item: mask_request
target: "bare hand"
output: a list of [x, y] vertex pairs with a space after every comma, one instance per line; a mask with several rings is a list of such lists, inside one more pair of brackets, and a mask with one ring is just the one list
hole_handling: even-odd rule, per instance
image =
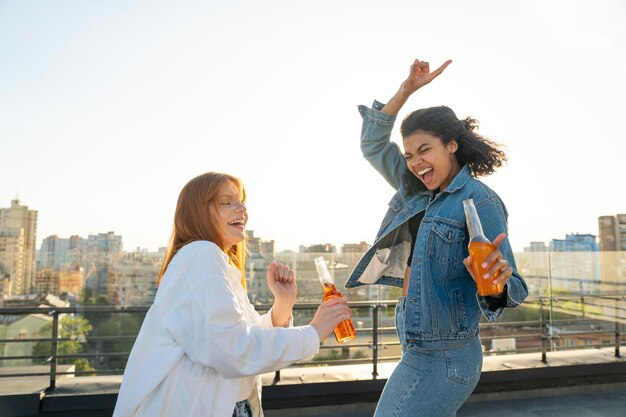
[[429, 83], [442, 73], [448, 65], [453, 62], [449, 59], [433, 72], [430, 72], [429, 62], [416, 59], [410, 68], [410, 73], [407, 79], [402, 83], [401, 90], [410, 95], [411, 94], [420, 88]]
[[[480, 277], [475, 277], [471, 267], [472, 259], [470, 255], [462, 261], [474, 281], [478, 279], [491, 279], [494, 285], [501, 284], [503, 287], [508, 281], [512, 275], [513, 271], [507, 260], [503, 259], [503, 255], [498, 248], [505, 238], [506, 237], [506, 233], [500, 233], [491, 244], [494, 246], [494, 250], [490, 253], [482, 264], [483, 268], [488, 268], [486, 276]], [[493, 294], [496, 297], [501, 294]]]
[[351, 319], [351, 312], [345, 299], [341, 298], [333, 298], [319, 306], [313, 319], [310, 324], [315, 328], [321, 341], [325, 340], [333, 331], [336, 326], [341, 322], [345, 320]]
[[267, 276], [267, 284], [275, 299], [275, 305], [279, 305], [291, 308], [295, 304], [297, 293], [297, 287], [295, 275], [293, 270], [287, 266], [273, 261], [268, 267]]
[[408, 77], [401, 85], [399, 89], [396, 93], [381, 110], [383, 112], [389, 114], [396, 115], [404, 105], [410, 96], [418, 89], [429, 83], [443, 72], [447, 66], [451, 64], [452, 60], [448, 60], [433, 72], [430, 72], [429, 64], [430, 63], [416, 59], [410, 68], [410, 72]]

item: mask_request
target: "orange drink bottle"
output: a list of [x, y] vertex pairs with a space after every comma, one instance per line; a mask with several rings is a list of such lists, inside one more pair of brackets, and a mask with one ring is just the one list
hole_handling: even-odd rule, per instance
[[493, 279], [498, 277], [498, 273], [486, 280], [483, 276], [488, 270], [488, 268], [483, 268], [482, 264], [486, 258], [495, 248], [491, 243], [484, 235], [481, 223], [474, 204], [473, 199], [463, 200], [463, 203], [467, 226], [469, 233], [469, 239], [468, 250], [472, 260], [471, 266], [475, 279], [478, 291], [481, 296], [493, 295], [501, 293], [504, 289], [504, 284], [492, 284]]
[[[324, 293], [323, 296], [323, 303], [334, 298], [343, 298], [342, 294], [337, 290], [334, 284], [333, 279], [330, 273], [323, 257], [319, 257], [314, 259], [315, 264]], [[346, 342], [352, 339], [356, 336], [356, 332], [352, 320], [348, 319], [341, 322], [335, 327], [334, 332], [337, 342], [342, 343]]]

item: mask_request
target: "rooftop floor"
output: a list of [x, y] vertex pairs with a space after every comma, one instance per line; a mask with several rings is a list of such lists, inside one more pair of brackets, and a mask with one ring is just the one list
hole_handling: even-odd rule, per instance
[[[547, 390], [533, 390], [532, 392], [516, 393], [517, 398], [501, 397], [483, 394], [473, 394], [457, 413], [457, 417], [626, 417], [626, 384], [602, 384], [593, 388], [587, 387], [563, 388]], [[368, 402], [340, 405], [268, 410], [265, 411], [265, 417], [291, 417], [295, 415], [299, 417], [326, 417], [339, 415], [343, 417], [371, 417], [375, 411], [376, 402]]]
[[[576, 350], [553, 352], [548, 352], [547, 357], [549, 363], [545, 364], [541, 361], [541, 353], [531, 353], [489, 356], [484, 356], [482, 374], [486, 373], [511, 370], [526, 370], [533, 369], [537, 370], [564, 366], [598, 364], [626, 363], [626, 358], [616, 358], [612, 348]], [[362, 380], [372, 380], [372, 363], [367, 364], [335, 366], [329, 367], [312, 367], [286, 368], [280, 372], [281, 378], [278, 385]], [[378, 363], [378, 379], [388, 379], [396, 366], [397, 362]], [[271, 385], [274, 378], [274, 373], [262, 375], [264, 385]]]
[[[548, 353], [549, 363], [543, 364], [539, 353], [495, 356], [485, 356], [481, 380], [474, 393], [458, 413], [458, 417], [548, 417], [587, 417], [626, 417], [626, 359], [615, 357], [612, 349], [591, 349]], [[264, 389], [264, 407], [266, 417], [320, 417], [339, 415], [349, 417], [371, 416], [384, 383], [395, 367], [396, 363], [380, 363], [378, 367], [378, 379], [372, 380], [372, 364], [338, 366], [290, 368], [281, 371], [280, 381], [274, 382], [274, 374], [263, 375]], [[2, 416], [110, 416], [122, 376], [98, 376], [94, 377], [63, 377], [57, 380], [57, 389], [40, 396], [48, 381], [45, 377], [25, 379], [0, 379], [0, 408]]]
[[[541, 362], [541, 353], [492, 356], [485, 357], [481, 382], [474, 393], [458, 412], [456, 417], [626, 417], [626, 382], [601, 382], [589, 373], [588, 378], [574, 378], [574, 374], [562, 371], [578, 366], [580, 371], [592, 367], [606, 365], [610, 367], [626, 363], [626, 358], [616, 358], [612, 349], [591, 349], [548, 353], [548, 364]], [[372, 365], [333, 366], [332, 369], [300, 368], [291, 368], [281, 371], [281, 380], [277, 385], [364, 380], [371, 379]], [[338, 404], [323, 406], [266, 410], [265, 417], [286, 417], [296, 415], [300, 417], [324, 417], [334, 415], [349, 417], [371, 417], [375, 411], [376, 402], [358, 401], [350, 404]], [[386, 380], [394, 369], [397, 363], [383, 363], [378, 366], [379, 378]], [[493, 384], [517, 378], [520, 385], [518, 389], [494, 389]], [[538, 381], [536, 376], [554, 370], [555, 381], [548, 384], [546, 380]], [[263, 375], [264, 385], [272, 384], [273, 374]], [[523, 372], [529, 377], [525, 384], [515, 371]], [[532, 371], [538, 372], [533, 377]]]

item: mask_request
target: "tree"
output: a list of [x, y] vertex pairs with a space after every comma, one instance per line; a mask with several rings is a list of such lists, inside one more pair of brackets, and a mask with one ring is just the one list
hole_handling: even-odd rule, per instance
[[[88, 320], [80, 316], [74, 316], [64, 315], [59, 321], [58, 337], [61, 339], [69, 339], [57, 343], [57, 355], [77, 355], [83, 353], [83, 344], [86, 340], [86, 336], [92, 331], [92, 327]], [[32, 353], [33, 356], [44, 356], [44, 358], [37, 358], [32, 361], [37, 364], [43, 364], [47, 363], [47, 358], [51, 356], [52, 342], [37, 342], [33, 348]], [[58, 364], [74, 364], [76, 367], [76, 372], [83, 372], [94, 371], [85, 358], [59, 358]], [[41, 334], [45, 337], [52, 337], [52, 323], [47, 323], [41, 330]]]

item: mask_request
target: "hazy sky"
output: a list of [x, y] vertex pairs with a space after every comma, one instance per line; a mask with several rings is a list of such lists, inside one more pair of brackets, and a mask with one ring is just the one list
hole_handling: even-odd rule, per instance
[[[597, 216], [626, 212], [624, 159], [626, 154], [626, 4], [623, 0], [557, 1], [271, 1], [56, 1], [0, 0], [0, 207], [8, 207], [15, 196], [39, 213], [38, 240], [55, 233], [62, 237], [112, 231], [122, 236], [127, 251], [139, 246], [153, 250], [167, 243], [178, 193], [187, 180], [205, 171], [222, 171], [241, 177], [248, 189], [249, 228], [263, 239], [276, 239], [277, 249], [297, 249], [299, 244], [373, 241], [393, 191], [362, 157], [359, 148], [361, 121], [356, 105], [388, 100], [403, 80], [414, 57], [430, 61], [432, 68], [449, 58], [454, 61], [442, 76], [412, 97], [399, 117], [416, 108], [447, 104], [461, 117], [471, 115], [481, 121], [481, 132], [506, 145], [511, 162], [484, 181], [504, 199], [509, 212], [509, 234], [515, 251], [520, 251], [531, 241], [548, 241], [573, 232], [598, 234]], [[392, 138], [401, 143], [397, 127]]]

